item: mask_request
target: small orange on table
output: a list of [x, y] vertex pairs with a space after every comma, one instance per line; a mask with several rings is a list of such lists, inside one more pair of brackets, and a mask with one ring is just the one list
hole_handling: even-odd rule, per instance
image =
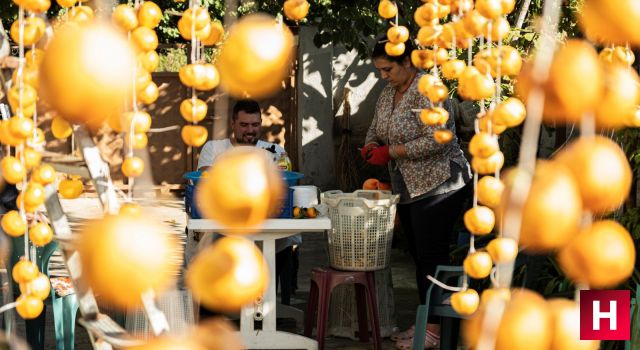
[[312, 207], [306, 209], [306, 216], [309, 218], [313, 218], [317, 217], [318, 213], [316, 209]]

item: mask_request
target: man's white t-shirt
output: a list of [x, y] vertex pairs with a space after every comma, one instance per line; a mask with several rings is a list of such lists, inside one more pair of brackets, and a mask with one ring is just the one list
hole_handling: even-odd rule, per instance
[[[208, 141], [203, 147], [200, 153], [198, 163], [197, 169], [210, 166], [214, 163], [217, 157], [225, 151], [233, 147], [232, 142], [228, 139]], [[273, 161], [277, 162], [281, 154], [285, 153], [285, 150], [280, 146], [276, 144], [260, 140], [258, 140], [255, 146], [273, 154]]]
[[[234, 147], [229, 138], [221, 140], [216, 140], [208, 141], [203, 147], [200, 153], [197, 169], [212, 166], [218, 156], [227, 150]], [[279, 145], [260, 140], [259, 139], [255, 146], [273, 154], [273, 161], [276, 162], [279, 158], [281, 154], [285, 153], [285, 150]], [[280, 252], [288, 246], [299, 245], [303, 242], [300, 235], [295, 235], [289, 237], [276, 240], [276, 252]]]

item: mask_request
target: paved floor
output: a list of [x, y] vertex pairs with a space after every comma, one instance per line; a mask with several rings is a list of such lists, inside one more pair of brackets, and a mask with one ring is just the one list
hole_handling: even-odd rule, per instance
[[[393, 287], [393, 306], [387, 305], [390, 309], [394, 309], [393, 314], [386, 312], [389, 319], [383, 323], [384, 330], [389, 333], [394, 326], [404, 329], [413, 323], [415, 316], [415, 309], [418, 302], [414, 279], [414, 272], [410, 258], [404, 249], [397, 248], [392, 250], [391, 270]], [[315, 266], [327, 265], [328, 261], [326, 250], [326, 237], [322, 234], [304, 234], [303, 243], [300, 249], [300, 264], [298, 276], [298, 290], [292, 298], [292, 305], [305, 310], [308, 296], [310, 270]], [[173, 227], [176, 233], [182, 234], [185, 226], [185, 217], [181, 200], [169, 198], [147, 202], [149, 217], [154, 220], [160, 220]], [[79, 225], [86, 219], [99, 216], [101, 212], [97, 199], [93, 198], [82, 198], [63, 202], [63, 206], [73, 225]], [[325, 345], [327, 349], [367, 349], [372, 348], [370, 344], [362, 343], [345, 337], [330, 337]], [[50, 308], [47, 311], [47, 318], [45, 338], [45, 349], [54, 349], [53, 319]], [[90, 349], [90, 343], [86, 332], [79, 324], [76, 329], [76, 349]], [[349, 320], [344, 319], [351, 314], [343, 312], [336, 322], [335, 316], [333, 322], [333, 333], [349, 333], [349, 328], [345, 325]], [[296, 325], [294, 321], [286, 320], [279, 324], [286, 331], [302, 332], [302, 325]], [[24, 324], [17, 316], [18, 322], [17, 333], [24, 337]], [[340, 314], [341, 309], [351, 304], [343, 302], [341, 306], [332, 306], [334, 314]], [[393, 349], [393, 344], [388, 338], [384, 340], [383, 349]]]

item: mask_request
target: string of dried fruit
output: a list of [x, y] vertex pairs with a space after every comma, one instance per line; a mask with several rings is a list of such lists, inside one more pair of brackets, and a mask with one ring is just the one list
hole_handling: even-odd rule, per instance
[[[13, 280], [19, 284], [21, 294], [16, 300], [14, 304], [19, 315], [25, 319], [33, 319], [43, 311], [43, 300], [49, 296], [50, 288], [48, 277], [40, 272], [36, 264], [37, 257], [31, 253], [31, 244], [41, 247], [49, 243], [53, 236], [52, 230], [37, 213], [39, 207], [44, 203], [45, 197], [44, 186], [54, 181], [55, 173], [49, 166], [40, 166], [41, 156], [40, 151], [44, 143], [44, 135], [41, 129], [37, 128], [38, 117], [37, 106], [39, 82], [38, 72], [42, 54], [35, 46], [45, 33], [45, 22], [39, 15], [47, 11], [50, 6], [49, 0], [24, 0], [15, 2], [19, 7], [18, 19], [11, 25], [10, 36], [19, 46], [19, 64], [12, 76], [12, 85], [8, 92], [8, 100], [14, 116], [7, 120], [3, 120], [0, 125], [0, 141], [7, 146], [7, 151], [0, 164], [5, 182], [18, 185], [19, 193], [16, 202], [18, 209], [7, 212], [0, 221], [3, 231], [8, 235], [14, 237], [24, 236], [24, 255], [14, 266], [12, 272]], [[11, 146], [15, 147], [15, 155], [11, 156]], [[26, 46], [30, 46], [30, 51], [25, 54]]]

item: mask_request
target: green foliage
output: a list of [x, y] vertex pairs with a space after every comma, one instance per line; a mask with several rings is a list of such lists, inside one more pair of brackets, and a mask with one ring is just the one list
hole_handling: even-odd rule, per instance
[[[2, 23], [5, 30], [8, 31], [12, 23], [17, 19], [18, 15], [18, 8], [12, 0], [0, 0], [0, 20]], [[67, 10], [59, 6], [55, 0], [51, 0], [51, 7], [47, 12], [47, 16], [51, 19], [56, 19], [63, 15]]]
[[160, 61], [158, 67], [157, 72], [178, 72], [181, 67], [187, 64], [187, 56], [186, 52], [184, 48], [168, 48], [159, 52]]
[[[363, 55], [368, 54], [368, 42], [378, 34], [383, 32], [387, 25], [377, 14], [377, 3], [369, 0], [339, 1], [321, 0], [310, 0], [310, 11], [306, 19], [299, 24], [287, 22], [290, 26], [305, 25], [318, 25], [319, 31], [313, 42], [318, 46], [334, 43], [344, 44], [348, 49], [356, 49]], [[187, 3], [177, 3], [172, 0], [158, 0], [158, 5], [165, 10], [165, 15], [158, 30], [161, 42], [167, 43], [184, 42], [176, 28], [179, 17], [168, 13], [179, 13], [187, 9]], [[244, 1], [235, 13], [230, 14], [240, 16], [255, 12], [264, 12], [275, 16], [281, 14], [283, 1], [279, 0]], [[203, 5], [207, 6], [211, 17], [222, 21], [225, 15], [225, 5], [223, 0], [204, 0]], [[415, 0], [409, 8], [414, 8], [421, 1]]]
[[[356, 49], [363, 57], [368, 55], [371, 40], [383, 34], [391, 23], [379, 17], [377, 11], [378, 1], [366, 0], [334, 1], [328, 0], [309, 0], [310, 6], [309, 15], [299, 25], [316, 25], [319, 30], [313, 41], [318, 46], [329, 44], [342, 44], [348, 49]], [[180, 2], [173, 0], [155, 0], [164, 11], [164, 15], [157, 32], [162, 43], [185, 43], [177, 31], [178, 14], [183, 12], [188, 6], [188, 1]], [[536, 38], [530, 21], [542, 12], [542, 0], [532, 0], [523, 30], [513, 32], [509, 42], [523, 52], [528, 52]], [[275, 16], [282, 13], [283, 0], [248, 0], [242, 2], [236, 12], [229, 15], [241, 16], [253, 12], [264, 12]], [[567, 0], [563, 6], [563, 15], [560, 28], [563, 37], [573, 37], [580, 35], [575, 18], [575, 10], [582, 0]], [[407, 25], [413, 33], [417, 33], [417, 27], [413, 19], [414, 10], [422, 4], [422, 0], [397, 0], [400, 24]], [[17, 8], [11, 0], [0, 1], [0, 14], [5, 30], [9, 28], [17, 13]], [[225, 15], [225, 0], [202, 0], [202, 5], [207, 8], [212, 18], [222, 20]], [[53, 1], [49, 14], [50, 18], [58, 16], [64, 11]], [[515, 23], [523, 0], [518, 0], [515, 11], [508, 17], [511, 24]], [[127, 3], [131, 0], [117, 0], [118, 3]], [[287, 23], [294, 26], [299, 24]]]

